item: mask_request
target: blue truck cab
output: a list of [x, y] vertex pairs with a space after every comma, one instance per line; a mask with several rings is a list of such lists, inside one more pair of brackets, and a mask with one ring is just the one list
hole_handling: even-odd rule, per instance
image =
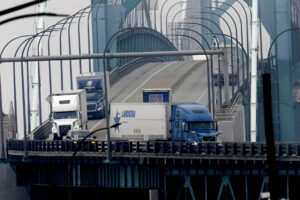
[[185, 104], [175, 104], [171, 105], [171, 134], [172, 140], [176, 140], [192, 142], [197, 142], [199, 143], [205, 141], [217, 141], [217, 123], [213, 119], [212, 115], [205, 106], [198, 104], [189, 104], [183, 103]]
[[104, 103], [104, 99], [102, 81], [103, 77], [95, 75], [97, 76], [78, 76], [77, 79], [77, 88], [80, 89], [85, 89], [86, 91], [87, 111], [88, 115], [88, 119], [100, 118], [104, 118], [105, 114]]

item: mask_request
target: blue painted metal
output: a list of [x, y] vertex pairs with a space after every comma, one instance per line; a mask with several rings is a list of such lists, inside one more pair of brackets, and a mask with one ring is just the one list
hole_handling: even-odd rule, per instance
[[[265, 177], [264, 175], [262, 185], [261, 187], [260, 194], [264, 191], [264, 189], [267, 185], [269, 183], [269, 179], [266, 175]], [[260, 195], [259, 197], [259, 200], [261, 199]]]
[[232, 199], [235, 200], [235, 196], [233, 190], [228, 176], [224, 176], [223, 175], [222, 180], [219, 191], [217, 200], [220, 200], [221, 198], [222, 193], [225, 186], [228, 186], [230, 188], [231, 196], [232, 194]]
[[[104, 50], [107, 42], [110, 37], [116, 32], [122, 28], [122, 25], [125, 18], [125, 9], [122, 5], [116, 4], [111, 5], [104, 2], [96, 3], [99, 1], [93, 0], [92, 1], [93, 6], [92, 9], [92, 23], [93, 53], [103, 53]], [[99, 71], [103, 71], [103, 65], [101, 60], [95, 60], [94, 63], [94, 71], [99, 72]]]
[[170, 103], [171, 97], [171, 91], [169, 90], [156, 90], [156, 92], [154, 88], [154, 90], [144, 90], [143, 93], [143, 101], [144, 103], [155, 102], [161, 102]]
[[126, 8], [125, 15], [125, 16], [129, 16], [128, 15], [141, 1], [142, 0], [127, 0], [123, 2], [122, 5]]
[[[299, 58], [298, 31], [292, 31], [285, 34], [276, 41], [275, 48], [272, 49], [272, 55], [274, 56], [272, 66], [266, 66], [270, 72], [271, 70], [272, 78], [273, 114], [275, 137], [277, 141], [296, 141], [298, 139], [295, 129], [295, 124], [297, 124], [295, 117], [295, 112], [297, 112], [294, 107], [292, 90], [295, 79], [299, 74], [296, 69], [295, 65], [299, 62]], [[268, 33], [269, 33], [272, 40], [281, 32], [290, 28], [299, 27], [299, 6], [297, 1], [264, 0], [259, 2], [261, 8], [269, 7], [261, 13], [261, 20]], [[261, 70], [267, 70], [263, 63], [259, 66], [265, 68]], [[259, 106], [259, 112], [262, 110], [261, 106]], [[263, 126], [261, 131], [263, 134]]]
[[[119, 164], [108, 164], [104, 162], [105, 158], [79, 157], [76, 158], [73, 173], [73, 178], [72, 191], [79, 190], [83, 187], [88, 188], [106, 189], [107, 191], [114, 188], [119, 189], [157, 189], [161, 191], [165, 190], [168, 195], [168, 199], [175, 199], [179, 188], [189, 189], [193, 199], [218, 199], [217, 196], [233, 199], [243, 199], [249, 185], [248, 199], [257, 199], [259, 194], [264, 190], [266, 182], [266, 166], [258, 161], [249, 163], [244, 166], [244, 170], [249, 169], [252, 181], [248, 180], [248, 175], [235, 173], [233, 169], [246, 163], [245, 161], [237, 162], [222, 162], [215, 160], [212, 156], [210, 161], [195, 161], [175, 159], [171, 161], [157, 160], [154, 158], [140, 158], [135, 159], [124, 156]], [[25, 161], [20, 159], [19, 161], [10, 162], [16, 169], [19, 185], [47, 185], [47, 187], [53, 187], [54, 192], [55, 186], [66, 187], [67, 181], [68, 161], [57, 157], [41, 158], [30, 157], [30, 160]], [[297, 186], [298, 181], [293, 181], [288, 184], [288, 181], [284, 181], [283, 186], [289, 187], [293, 188]], [[294, 200], [299, 195], [299, 191], [292, 191], [289, 195]], [[295, 180], [300, 180], [300, 173], [293, 175], [289, 175]], [[286, 180], [284, 176], [288, 174], [279, 174], [278, 180]], [[231, 192], [227, 193], [222, 192], [226, 185]], [[286, 191], [280, 191], [282, 197], [287, 196]], [[243, 181], [246, 186], [244, 191], [242, 185]], [[220, 183], [220, 189], [219, 194], [217, 188]], [[218, 168], [221, 173], [216, 174]], [[200, 192], [194, 193], [194, 189]], [[299, 166], [298, 162], [293, 163]], [[262, 182], [262, 187], [258, 184]], [[230, 176], [231, 182], [228, 181]], [[181, 184], [181, 188], [177, 187]]]

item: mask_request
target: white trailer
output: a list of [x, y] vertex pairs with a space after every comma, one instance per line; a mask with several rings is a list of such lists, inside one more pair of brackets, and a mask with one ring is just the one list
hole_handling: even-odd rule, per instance
[[88, 120], [87, 115], [86, 97], [86, 93], [84, 89], [81, 90], [63, 91], [57, 93], [53, 93], [51, 97], [49, 98], [52, 105], [52, 113], [51, 117], [53, 125], [52, 128], [52, 134], [49, 139], [62, 139], [66, 134], [69, 130], [73, 130], [86, 129]]
[[158, 103], [110, 103], [110, 119], [111, 125], [117, 123], [121, 123], [123, 124], [111, 131], [111, 139], [116, 140], [130, 140], [137, 141], [160, 140], [166, 140], [171, 136], [169, 133], [169, 112], [168, 104]]

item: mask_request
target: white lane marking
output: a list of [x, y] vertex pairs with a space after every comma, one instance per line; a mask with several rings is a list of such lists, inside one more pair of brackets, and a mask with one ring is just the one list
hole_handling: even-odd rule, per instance
[[104, 120], [103, 119], [101, 120], [90, 129], [90, 131], [93, 131], [97, 126], [101, 124]]
[[149, 77], [138, 87], [125, 98], [122, 102], [123, 103], [127, 101], [132, 95], [144, 85], [154, 76], [162, 71], [168, 67], [175, 62], [172, 62], [168, 64], [164, 67], [154, 73]]
[[[174, 63], [172, 62], [168, 64], [164, 67], [154, 73], [147, 79], [137, 88], [125, 98], [122, 102], [123, 103], [129, 99], [130, 97], [131, 96], [139, 89], [148, 81], [154, 76], [165, 69], [172, 64]], [[92, 131], [104, 121], [103, 119], [101, 120], [90, 129], [90, 131]]]
[[207, 94], [207, 92], [208, 88], [206, 88], [199, 98], [198, 98], [196, 102], [200, 103], [200, 100], [205, 96], [203, 95]]

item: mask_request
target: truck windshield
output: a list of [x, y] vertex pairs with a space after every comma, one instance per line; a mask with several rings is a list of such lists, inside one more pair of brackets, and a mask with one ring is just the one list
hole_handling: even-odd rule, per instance
[[192, 130], [214, 130], [214, 122], [193, 122], [189, 124], [189, 129]]
[[77, 114], [76, 111], [70, 111], [68, 112], [54, 112], [53, 114], [53, 118], [56, 119], [68, 119], [77, 118]]
[[90, 92], [87, 92], [86, 95], [87, 101], [93, 100], [91, 101], [96, 100], [97, 100], [101, 98], [100, 92], [98, 91], [94, 91]]

